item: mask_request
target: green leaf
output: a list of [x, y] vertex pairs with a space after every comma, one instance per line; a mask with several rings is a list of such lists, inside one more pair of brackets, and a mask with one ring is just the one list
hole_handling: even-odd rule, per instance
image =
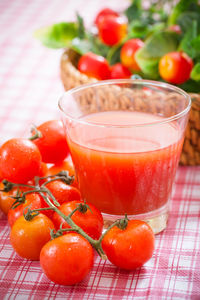
[[[194, 47], [192, 47], [192, 43], [196, 44], [195, 43], [195, 41], [198, 42], [198, 40], [196, 40], [197, 36], [197, 22], [195, 21], [193, 21], [191, 26], [188, 29], [181, 42], [179, 49], [183, 51], [189, 55], [192, 59], [197, 58], [200, 53], [200, 48], [199, 50], [197, 45], [197, 49]], [[197, 44], [198, 46], [198, 43]]]
[[161, 22], [156, 23], [152, 25], [146, 23], [146, 21], [139, 20], [135, 20], [130, 23], [129, 28], [128, 38], [130, 39], [133, 38], [139, 38], [144, 39], [155, 32], [159, 31], [164, 30], [165, 26], [165, 23]]
[[137, 53], [137, 57], [136, 60], [138, 63], [140, 67], [146, 78], [153, 79], [155, 80], [159, 78], [158, 68], [159, 60], [160, 59], [155, 58], [147, 59], [143, 57], [140, 53]]
[[148, 30], [148, 25], [139, 20], [133, 20], [129, 25], [128, 33], [128, 37], [131, 39], [132, 38], [142, 38], [146, 37], [147, 33], [148, 35], [149, 28]]
[[88, 35], [88, 39], [91, 44], [91, 51], [99, 55], [106, 57], [108, 53], [108, 52], [110, 49], [110, 47], [102, 43], [100, 39], [96, 36], [91, 33], [89, 34]]
[[177, 49], [178, 43], [178, 36], [176, 33], [168, 31], [159, 31], [161, 32], [156, 32], [149, 37], [146, 41], [144, 46], [136, 52], [135, 58], [140, 67], [142, 71], [145, 75], [154, 79], [158, 78], [159, 77], [158, 70], [158, 65], [160, 58], [164, 55], [169, 52], [175, 51]]
[[42, 42], [44, 46], [51, 48], [65, 48], [70, 46], [71, 42], [77, 35], [78, 34], [77, 29], [77, 24], [72, 22], [67, 23], [63, 22], [59, 23], [39, 29], [35, 31], [34, 36]]
[[83, 19], [78, 13], [76, 14], [78, 27], [77, 32], [78, 30], [77, 35], [77, 37], [80, 37], [78, 38], [83, 39], [86, 35], [84, 23], [84, 20]]
[[190, 76], [192, 80], [193, 79], [195, 81], [200, 81], [200, 62], [196, 64], [193, 68]]
[[200, 86], [199, 82], [197, 82], [193, 80], [189, 80], [183, 84], [182, 84], [178, 86], [187, 92], [194, 93], [200, 93]]
[[188, 30], [192, 25], [195, 20], [197, 24], [197, 30], [200, 31], [200, 13], [198, 12], [189, 11], [184, 13], [183, 13], [179, 16], [177, 20], [177, 24], [180, 25], [181, 28], [183, 33], [187, 32]]
[[196, 53], [196, 57], [200, 57], [200, 35], [198, 36], [191, 41], [191, 46], [195, 49]]
[[131, 5], [126, 9], [124, 13], [127, 17], [129, 22], [131, 22], [133, 20], [139, 19], [141, 15], [142, 10], [141, 5], [141, 0], [133, 0]]
[[102, 43], [99, 39], [97, 39], [99, 38], [89, 34], [87, 38], [87, 39], [74, 38], [72, 41], [71, 46], [72, 49], [81, 55], [82, 55], [88, 52], [92, 52], [99, 55], [106, 57], [108, 52], [110, 48]]
[[190, 6], [197, 3], [199, 1], [197, 0], [180, 0], [174, 7], [171, 12], [170, 16], [168, 20], [168, 24], [171, 25], [177, 24], [177, 20], [178, 18], [183, 12], [188, 11]]
[[110, 65], [112, 65], [118, 62], [120, 62], [120, 53], [123, 43], [119, 43], [121, 44], [118, 44], [110, 48], [110, 50], [109, 50], [106, 58]]
[[71, 47], [72, 49], [81, 55], [82, 55], [88, 52], [91, 52], [92, 47], [91, 43], [87, 40], [83, 40], [79, 38], [75, 38], [72, 40]]

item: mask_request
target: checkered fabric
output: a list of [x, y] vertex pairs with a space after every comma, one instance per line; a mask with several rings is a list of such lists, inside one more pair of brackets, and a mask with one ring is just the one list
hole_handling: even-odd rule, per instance
[[[94, 266], [90, 274], [81, 283], [71, 287], [60, 286], [49, 281], [43, 273], [38, 262], [33, 262], [20, 258], [11, 247], [9, 239], [9, 228], [6, 217], [0, 212], [0, 299], [36, 299], [146, 299], [200, 299], [200, 167], [179, 167], [172, 196], [170, 217], [167, 229], [162, 233], [156, 236], [156, 248], [152, 259], [141, 268], [131, 272], [118, 269], [107, 261], [102, 261], [96, 254]], [[63, 88], [59, 76], [59, 62], [62, 51], [46, 49], [37, 41], [33, 37], [34, 30], [46, 25], [62, 21], [73, 20], [76, 11], [80, 12], [89, 25], [99, 9], [106, 6], [116, 9], [123, 9], [128, 5], [129, 1], [111, 0], [81, 0], [55, 0], [51, 1], [43, 0], [28, 1], [24, 0], [0, 0], [0, 144], [9, 138], [29, 135], [30, 124], [37, 124], [50, 119], [59, 117], [57, 105], [58, 99], [63, 92]]]

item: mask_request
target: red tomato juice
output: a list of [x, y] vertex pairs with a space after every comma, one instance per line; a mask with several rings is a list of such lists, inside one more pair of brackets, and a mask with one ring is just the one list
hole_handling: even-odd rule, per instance
[[[182, 146], [183, 138], [180, 134], [178, 126], [172, 123], [164, 123], [155, 125], [151, 123], [165, 121], [162, 118], [151, 114], [137, 112], [115, 111], [110, 111], [91, 114], [81, 118], [79, 122], [70, 126], [68, 132], [68, 142], [70, 147], [72, 159], [75, 167], [82, 197], [88, 202], [94, 204], [101, 212], [114, 215], [124, 215], [125, 213], [129, 215], [142, 214], [154, 211], [164, 206], [167, 202], [171, 192], [172, 185]], [[142, 123], [147, 125], [145, 126], [138, 125]], [[91, 122], [90, 126], [87, 122]]]

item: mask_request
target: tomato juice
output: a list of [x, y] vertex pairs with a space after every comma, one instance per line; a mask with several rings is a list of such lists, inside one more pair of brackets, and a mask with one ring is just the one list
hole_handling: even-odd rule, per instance
[[71, 124], [68, 128], [68, 141], [72, 158], [76, 171], [80, 189], [83, 199], [99, 208], [101, 212], [113, 215], [134, 215], [143, 214], [154, 211], [161, 208], [167, 204], [171, 191], [176, 169], [181, 151], [183, 139], [178, 126], [175, 122], [165, 122], [163, 118], [155, 115], [140, 112], [120, 111], [108, 111], [91, 114], [81, 117], [77, 123]]

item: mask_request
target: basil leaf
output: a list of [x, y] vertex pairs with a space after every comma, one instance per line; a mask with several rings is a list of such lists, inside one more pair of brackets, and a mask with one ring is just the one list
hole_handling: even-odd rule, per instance
[[196, 64], [193, 68], [190, 76], [191, 78], [192, 79], [196, 81], [200, 81], [200, 62]]
[[146, 41], [143, 47], [137, 51], [135, 56], [136, 60], [142, 71], [145, 75], [154, 79], [158, 78], [159, 77], [158, 70], [158, 64], [161, 57], [169, 52], [175, 51], [177, 49], [178, 43], [178, 36], [176, 33], [169, 31], [159, 31], [161, 32], [156, 32], [149, 37]]
[[35, 38], [36, 38], [41, 41], [44, 46], [51, 48], [65, 48], [70, 46], [72, 40], [76, 37], [78, 33], [77, 28], [77, 24], [72, 22], [67, 22], [69, 23], [61, 22], [63, 23], [59, 23], [36, 30], [34, 34]]

